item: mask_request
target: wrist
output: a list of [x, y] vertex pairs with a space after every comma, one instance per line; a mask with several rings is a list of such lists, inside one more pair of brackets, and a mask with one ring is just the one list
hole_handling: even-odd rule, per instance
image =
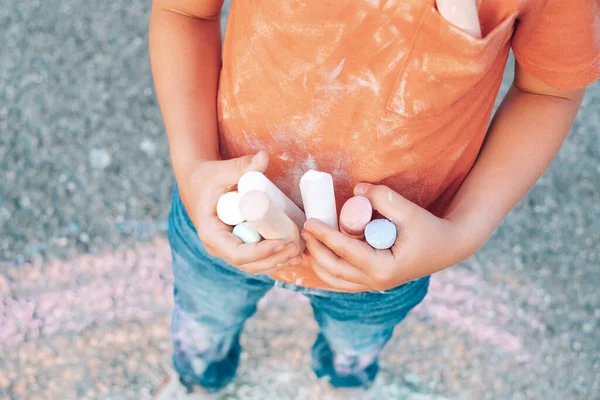
[[486, 212], [477, 212], [473, 209], [466, 212], [450, 212], [445, 215], [444, 219], [453, 226], [451, 234], [454, 238], [457, 248], [458, 248], [463, 260], [475, 254], [487, 241], [497, 226], [492, 221], [492, 220]]
[[171, 161], [176, 180], [180, 185], [183, 184], [185, 185], [195, 180], [194, 177], [198, 174], [198, 170], [204, 165], [210, 162], [219, 160], [219, 156], [217, 152], [214, 154], [198, 154], [192, 150], [183, 148], [175, 148], [171, 145]]
[[179, 194], [185, 209], [193, 223], [197, 223], [197, 218], [198, 205], [201, 198], [199, 197], [201, 192], [197, 189], [206, 187], [206, 174], [204, 171], [210, 168], [205, 168], [206, 164], [214, 160], [204, 159], [187, 155], [182, 152], [175, 155], [173, 151], [171, 158], [173, 169], [178, 188]]

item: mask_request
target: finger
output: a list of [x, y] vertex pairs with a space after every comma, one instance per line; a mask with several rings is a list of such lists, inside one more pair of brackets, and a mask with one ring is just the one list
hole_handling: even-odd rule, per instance
[[425, 211], [421, 207], [405, 198], [385, 185], [374, 185], [366, 183], [359, 183], [354, 189], [354, 194], [366, 197], [371, 203], [374, 209], [378, 211], [382, 215], [396, 224], [409, 220], [420, 212]]
[[305, 232], [303, 236], [306, 242], [307, 247], [311, 255], [314, 259], [316, 263], [330, 275], [341, 280], [356, 284], [365, 285], [372, 283], [370, 278], [363, 272], [346, 261], [340, 258], [324, 244], [322, 243], [309, 233]]
[[294, 256], [287, 261], [281, 264], [270, 270], [262, 272], [262, 274], [272, 274], [280, 270], [288, 268], [292, 266], [295, 266], [300, 264], [304, 259], [304, 257], [300, 254], [296, 254], [298, 255]]
[[269, 157], [268, 152], [260, 150], [257, 154], [253, 156], [249, 165], [243, 170], [242, 174], [249, 171], [256, 171], [264, 173], [268, 166], [269, 161]]
[[371, 289], [363, 285], [345, 281], [332, 275], [315, 263], [313, 261], [312, 268], [315, 273], [321, 280], [335, 289], [343, 291], [352, 292], [356, 292], [367, 291]]
[[244, 243], [238, 238], [231, 233], [231, 228], [224, 224], [216, 216], [211, 216], [200, 221], [198, 225], [198, 235], [202, 241], [216, 252], [218, 256], [231, 264], [236, 266], [253, 262], [264, 259], [275, 253], [282, 251], [285, 245], [284, 241], [279, 239], [271, 240], [264, 240], [258, 243]]
[[[273, 268], [257, 271], [252, 274], [259, 275], [271, 275], [279, 271], [299, 264], [302, 262], [303, 258], [301, 255], [296, 255], [284, 262], [279, 264]], [[245, 270], [245, 268], [240, 267], [240, 268]]]
[[304, 230], [312, 235], [332, 251], [339, 257], [347, 261], [352, 265], [362, 270], [368, 271], [370, 265], [373, 265], [376, 258], [381, 256], [381, 254], [364, 242], [347, 236], [338, 231], [333, 229], [319, 221], [314, 219], [309, 219], [304, 226]]
[[219, 171], [215, 178], [222, 184], [229, 185], [235, 185], [243, 174], [249, 171], [255, 171], [264, 172], [267, 168], [269, 160], [268, 154], [264, 151], [261, 151], [254, 155], [248, 155], [232, 159], [219, 161]]
[[302, 256], [299, 254], [300, 250], [296, 244], [292, 243], [288, 243], [282, 251], [271, 255], [269, 257], [253, 262], [240, 265], [239, 268], [244, 270], [250, 273], [257, 274], [273, 273], [280, 269], [293, 265], [299, 264], [302, 260]]

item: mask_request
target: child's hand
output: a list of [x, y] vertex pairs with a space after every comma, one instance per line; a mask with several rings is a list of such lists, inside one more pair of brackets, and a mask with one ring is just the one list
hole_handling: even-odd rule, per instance
[[355, 187], [354, 193], [368, 198], [375, 209], [396, 224], [398, 231], [397, 239], [391, 250], [375, 250], [363, 241], [352, 239], [316, 220], [312, 219], [306, 222], [303, 233], [307, 248], [313, 259], [313, 269], [322, 280], [337, 289], [345, 291], [385, 290], [393, 288], [407, 282], [436, 272], [456, 264], [471, 255], [472, 251], [464, 240], [456, 223], [448, 220], [438, 218], [424, 209], [409, 201], [387, 187], [367, 184], [360, 184]]
[[221, 195], [232, 190], [240, 178], [245, 172], [253, 170], [264, 172], [268, 164], [268, 155], [263, 151], [254, 156], [246, 156], [235, 159], [220, 161], [206, 161], [201, 163], [195, 168], [186, 182], [179, 182], [181, 195], [187, 210], [200, 238], [209, 254], [220, 258], [237, 267], [250, 273], [257, 274], [271, 273], [301, 261], [300, 250], [292, 243], [286, 245], [282, 240], [267, 240], [254, 244], [244, 244], [231, 233], [232, 228], [221, 222], [216, 214], [216, 204]]

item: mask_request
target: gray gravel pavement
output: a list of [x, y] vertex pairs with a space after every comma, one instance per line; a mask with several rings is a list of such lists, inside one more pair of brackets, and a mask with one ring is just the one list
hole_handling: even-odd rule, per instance
[[[116, 0], [95, 2], [10, 0], [0, 10], [0, 399], [146, 399], [165, 374], [159, 364], [169, 353], [168, 324], [171, 279], [164, 231], [172, 182], [166, 141], [150, 75], [146, 34], [150, 2]], [[383, 357], [382, 386], [384, 398], [420, 400], [446, 398], [471, 399], [600, 399], [600, 133], [600, 86], [598, 82], [591, 86], [570, 137], [547, 173], [505, 221], [482, 251], [461, 265], [435, 276], [428, 299], [400, 326]], [[308, 352], [316, 331], [307, 303], [293, 295], [275, 291], [261, 306], [260, 312], [249, 322], [244, 340], [246, 349], [239, 378], [222, 396], [228, 399], [339, 399], [310, 374]]]

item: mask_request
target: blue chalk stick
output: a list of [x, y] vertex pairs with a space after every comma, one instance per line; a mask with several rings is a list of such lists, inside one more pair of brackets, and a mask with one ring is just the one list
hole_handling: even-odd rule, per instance
[[395, 242], [397, 235], [397, 230], [395, 225], [390, 221], [386, 219], [375, 219], [366, 226], [365, 233], [365, 238], [368, 244], [373, 248], [382, 250], [391, 248]]

